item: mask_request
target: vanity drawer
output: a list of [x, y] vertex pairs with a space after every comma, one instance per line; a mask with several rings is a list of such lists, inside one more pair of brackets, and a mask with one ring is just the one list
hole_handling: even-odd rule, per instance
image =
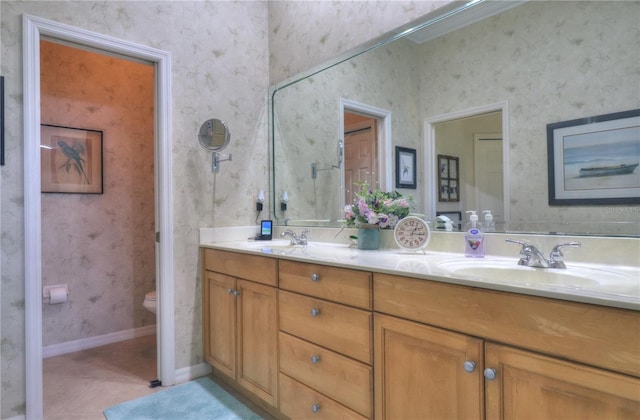
[[360, 415], [318, 392], [298, 382], [284, 374], [280, 373], [279, 380], [280, 410], [284, 415], [291, 419], [323, 419], [327, 420], [342, 419], [352, 419], [363, 420], [367, 418]]
[[205, 270], [217, 272], [273, 286], [277, 286], [277, 260], [269, 257], [256, 256], [233, 252], [204, 248], [203, 257], [203, 262]]
[[367, 365], [287, 334], [280, 331], [279, 338], [280, 362], [280, 371], [358, 412], [368, 417], [372, 417], [372, 368]]
[[640, 311], [635, 311], [526, 295], [488, 290], [384, 274], [374, 274], [375, 311], [381, 312], [507, 344], [532, 350], [640, 377], [640, 336], [637, 332], [640, 324]]
[[356, 359], [368, 364], [372, 364], [372, 313], [319, 299], [317, 299], [280, 290], [279, 295], [279, 322], [281, 330]]
[[362, 271], [332, 267], [322, 265], [303, 263], [281, 260], [279, 266], [280, 288], [365, 309], [372, 309], [371, 284], [372, 273]]

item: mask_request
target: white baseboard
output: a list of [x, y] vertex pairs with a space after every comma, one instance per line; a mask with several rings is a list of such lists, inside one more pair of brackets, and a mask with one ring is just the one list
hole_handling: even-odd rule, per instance
[[211, 368], [209, 364], [205, 363], [202, 363], [184, 368], [176, 369], [175, 378], [176, 384], [187, 382], [200, 377], [209, 375], [211, 372]]
[[24, 420], [26, 419], [26, 415], [18, 415], [20, 416], [15, 416], [4, 420]]
[[152, 335], [156, 333], [156, 324], [146, 326], [98, 336], [51, 345], [43, 347], [43, 358], [47, 358], [101, 346], [118, 342], [148, 335]]

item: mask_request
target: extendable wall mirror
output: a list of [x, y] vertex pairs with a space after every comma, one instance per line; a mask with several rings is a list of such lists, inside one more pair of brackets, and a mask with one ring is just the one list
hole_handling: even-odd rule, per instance
[[199, 130], [198, 139], [200, 144], [205, 150], [213, 152], [212, 171], [216, 173], [219, 171], [219, 163], [223, 161], [232, 161], [232, 154], [223, 155], [219, 152], [226, 148], [230, 141], [230, 132], [225, 122], [218, 119], [209, 119], [203, 123]]

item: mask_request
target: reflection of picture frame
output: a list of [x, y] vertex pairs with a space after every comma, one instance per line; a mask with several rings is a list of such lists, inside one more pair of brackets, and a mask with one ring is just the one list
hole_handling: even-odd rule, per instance
[[102, 131], [89, 130], [42, 124], [41, 129], [41, 188], [42, 192], [103, 194], [103, 166], [102, 147], [103, 135]]
[[439, 187], [438, 198], [439, 202], [457, 202], [460, 200], [459, 195], [459, 174], [458, 170], [459, 166], [459, 158], [445, 155], [438, 155], [438, 183]]
[[5, 165], [5, 147], [4, 126], [5, 128], [4, 119], [4, 76], [0, 76], [0, 166]]
[[[441, 216], [439, 215], [445, 216], [452, 221], [453, 229], [460, 231], [462, 230], [462, 215], [461, 211], [438, 211], [435, 216]], [[441, 230], [445, 229], [444, 222], [440, 220], [436, 220], [434, 228], [437, 230]]]
[[549, 205], [625, 204], [640, 203], [640, 109], [549, 124], [547, 126], [548, 168]]
[[397, 146], [395, 147], [396, 163], [396, 188], [403, 188], [416, 189], [416, 150], [414, 149]]

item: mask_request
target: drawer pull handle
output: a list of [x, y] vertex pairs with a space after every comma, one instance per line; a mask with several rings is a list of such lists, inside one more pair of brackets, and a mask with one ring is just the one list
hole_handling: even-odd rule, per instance
[[496, 370], [494, 369], [488, 368], [484, 370], [484, 377], [488, 380], [494, 380], [496, 377]]
[[316, 317], [320, 314], [320, 310], [317, 308], [312, 308], [310, 312], [310, 313], [312, 317]]
[[311, 407], [311, 411], [314, 413], [316, 413], [320, 411], [320, 404], [313, 404]]
[[234, 296], [238, 296], [240, 293], [239, 291], [231, 288], [228, 288], [227, 292], [229, 292], [227, 293]]
[[320, 360], [320, 356], [316, 355], [313, 355], [311, 358], [311, 363], [315, 365], [315, 364], [319, 363]]
[[464, 370], [469, 373], [473, 372], [474, 371], [476, 366], [475, 362], [471, 361], [465, 361], [463, 365]]
[[314, 274], [311, 274], [310, 278], [312, 279], [310, 280], [315, 282], [320, 280], [320, 275], [316, 273], [312, 273]]

